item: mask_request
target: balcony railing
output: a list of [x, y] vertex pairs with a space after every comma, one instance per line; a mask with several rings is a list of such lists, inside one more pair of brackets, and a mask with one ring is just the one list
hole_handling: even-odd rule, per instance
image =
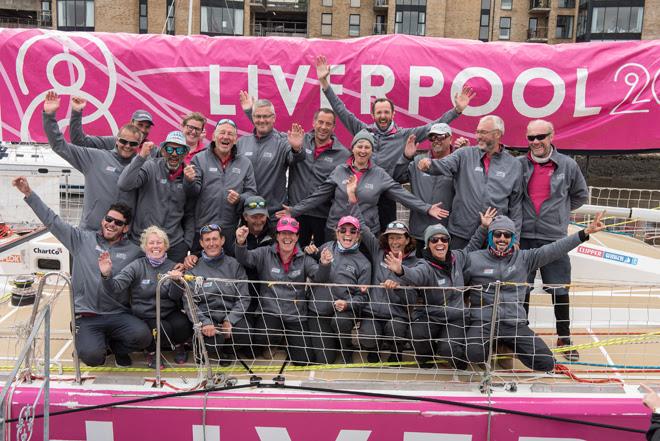
[[300, 37], [307, 37], [307, 28], [306, 23], [296, 22], [271, 22], [267, 23], [255, 23], [252, 30], [252, 36], [277, 36]]
[[388, 6], [389, 0], [374, 0], [374, 10], [383, 10], [388, 8]]
[[530, 41], [547, 41], [548, 39], [548, 28], [546, 27], [538, 27], [534, 29], [529, 29], [527, 35], [527, 40]]
[[52, 28], [52, 23], [50, 15], [42, 17], [43, 19], [30, 18], [22, 17], [12, 17], [0, 16], [0, 28]]
[[549, 12], [551, 8], [551, 0], [530, 0], [530, 4], [529, 9], [530, 12]]
[[286, 11], [300, 11], [302, 12], [307, 10], [307, 0], [251, 0], [250, 3], [251, 7], [257, 9], [273, 10]]

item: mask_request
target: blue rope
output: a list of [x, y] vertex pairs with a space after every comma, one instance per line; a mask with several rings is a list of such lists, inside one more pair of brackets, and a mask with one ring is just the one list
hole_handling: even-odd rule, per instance
[[609, 364], [595, 363], [577, 362], [565, 361], [560, 364], [580, 365], [585, 366], [601, 367], [605, 367], [617, 369], [660, 369], [660, 366], [647, 366], [625, 365]]

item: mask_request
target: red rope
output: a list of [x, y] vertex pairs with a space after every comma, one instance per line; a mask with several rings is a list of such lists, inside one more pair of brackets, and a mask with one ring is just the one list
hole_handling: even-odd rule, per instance
[[554, 372], [558, 374], [562, 374], [567, 376], [573, 380], [582, 383], [598, 384], [607, 383], [623, 383], [620, 379], [615, 378], [595, 379], [583, 379], [576, 376], [567, 366], [560, 364], [556, 364], [555, 367]]

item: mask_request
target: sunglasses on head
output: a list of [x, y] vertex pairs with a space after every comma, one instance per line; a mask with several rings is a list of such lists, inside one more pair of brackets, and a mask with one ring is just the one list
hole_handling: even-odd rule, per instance
[[233, 120], [226, 118], [219, 120], [216, 125], [216, 127], [217, 127], [223, 124], [228, 124], [234, 127], [235, 128], [237, 128], [236, 124]]
[[127, 145], [127, 144], [131, 147], [136, 147], [140, 144], [139, 143], [138, 141], [129, 141], [125, 139], [121, 138], [118, 138], [117, 141], [119, 143], [122, 145]]
[[543, 140], [551, 134], [552, 133], [545, 133], [547, 134], [529, 135], [528, 134], [527, 138], [529, 142], [533, 142], [535, 140], [539, 140], [539, 141]]
[[175, 151], [177, 155], [184, 155], [187, 151], [187, 147], [181, 146], [174, 146], [168, 145], [164, 147], [165, 153], [172, 155]]
[[107, 214], [104, 218], [105, 222], [109, 223], [113, 223], [119, 227], [122, 227], [128, 224], [126, 223], [128, 222], [120, 220], [108, 215]]
[[439, 242], [441, 242], [445, 244], [449, 242], [449, 238], [445, 236], [434, 236], [429, 239], [429, 241], [431, 244], [435, 244]]
[[358, 230], [356, 228], [352, 227], [340, 227], [339, 226], [338, 231], [340, 234], [346, 234], [347, 232], [351, 234], [357, 234], [358, 232]]
[[209, 224], [201, 227], [200, 231], [200, 235], [202, 234], [209, 233], [213, 231], [216, 231], [221, 233], [222, 231], [220, 226], [216, 224]]
[[258, 208], [264, 208], [266, 205], [265, 201], [253, 201], [246, 204], [247, 208], [251, 209]]
[[297, 220], [293, 219], [282, 219], [279, 221], [279, 225], [286, 226], [286, 225], [290, 225], [295, 228], [297, 228], [299, 227], [299, 223]]
[[509, 239], [511, 238], [513, 234], [512, 233], [508, 231], [497, 230], [493, 232], [493, 237], [496, 238], [505, 237], [503, 238]]
[[395, 221], [394, 222], [390, 222], [387, 226], [388, 229], [392, 228], [393, 229], [407, 229], [407, 226], [401, 222]]

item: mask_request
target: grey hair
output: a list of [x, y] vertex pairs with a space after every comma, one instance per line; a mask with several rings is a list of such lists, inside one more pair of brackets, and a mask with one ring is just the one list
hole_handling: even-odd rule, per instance
[[552, 122], [546, 120], [540, 119], [535, 119], [537, 120], [533, 120], [528, 123], [527, 128], [529, 129], [530, 126], [535, 123], [543, 123], [547, 125], [550, 129], [550, 133], [554, 133], [554, 126]]
[[504, 122], [499, 116], [493, 115], [487, 115], [483, 117], [482, 117], [479, 122], [492, 121], [496, 129], [500, 131], [501, 135], [504, 135], [505, 131]]
[[146, 252], [146, 246], [149, 236], [153, 234], [163, 240], [165, 248], [169, 249], [170, 242], [168, 237], [165, 231], [158, 227], [153, 225], [144, 230], [141, 235], [140, 240], [140, 246], [142, 250]]
[[253, 105], [252, 112], [256, 111], [256, 109], [266, 107], [268, 107], [273, 114], [275, 114], [275, 110], [274, 106], [270, 100], [266, 99], [258, 99]]

